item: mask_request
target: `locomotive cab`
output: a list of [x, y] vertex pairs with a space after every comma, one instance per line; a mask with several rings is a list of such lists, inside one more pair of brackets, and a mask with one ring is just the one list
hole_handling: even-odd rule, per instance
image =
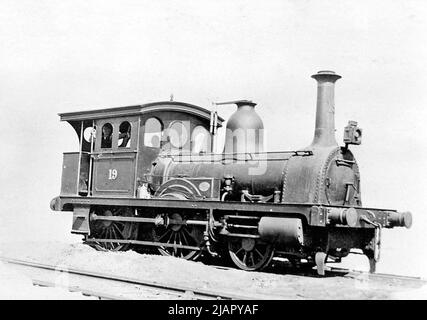
[[[211, 148], [211, 135], [209, 131], [210, 119], [210, 112], [199, 107], [184, 103], [171, 102], [161, 102], [137, 106], [68, 113], [60, 114], [61, 120], [69, 122], [76, 132], [79, 140], [79, 152], [64, 152], [62, 179], [60, 196], [113, 197], [137, 197], [137, 189], [140, 184], [152, 179], [150, 175], [153, 163], [159, 154], [176, 155], [186, 153], [192, 153], [197, 154], [209, 152]], [[219, 117], [218, 123], [219, 127], [223, 120]]]

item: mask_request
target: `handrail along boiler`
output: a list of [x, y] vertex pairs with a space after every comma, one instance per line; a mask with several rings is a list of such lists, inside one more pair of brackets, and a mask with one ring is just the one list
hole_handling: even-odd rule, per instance
[[296, 265], [303, 263], [317, 265], [317, 272], [323, 275], [326, 258], [330, 257], [337, 261], [349, 254], [351, 249], [361, 249], [369, 259], [372, 273], [379, 258], [381, 232], [382, 228], [411, 227], [412, 217], [410, 213], [393, 210], [362, 207], [359, 168], [349, 146], [361, 144], [362, 132], [355, 121], [350, 121], [344, 132], [344, 146], [339, 146], [335, 139], [334, 108], [334, 85], [340, 76], [331, 71], [321, 71], [312, 76], [317, 82], [317, 107], [314, 140], [309, 146], [296, 151], [268, 152], [263, 151], [263, 123], [255, 110], [255, 103], [245, 100], [233, 101], [238, 107], [227, 123], [224, 152], [213, 153], [218, 128], [225, 121], [215, 113], [188, 103], [169, 101], [124, 107], [60, 114], [61, 120], [69, 122], [79, 136], [80, 148], [78, 152], [64, 153], [61, 192], [50, 204], [53, 211], [73, 211], [72, 233], [82, 234], [86, 243], [100, 250], [127, 250], [133, 247], [157, 249], [161, 254], [194, 260], [203, 255], [224, 257], [243, 270], [259, 270], [268, 266], [274, 256], [284, 257]]

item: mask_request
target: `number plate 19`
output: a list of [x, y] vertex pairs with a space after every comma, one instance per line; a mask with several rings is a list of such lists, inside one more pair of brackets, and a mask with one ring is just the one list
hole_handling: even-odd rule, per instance
[[110, 180], [115, 180], [117, 177], [118, 173], [116, 169], [109, 169], [109, 173], [108, 178]]

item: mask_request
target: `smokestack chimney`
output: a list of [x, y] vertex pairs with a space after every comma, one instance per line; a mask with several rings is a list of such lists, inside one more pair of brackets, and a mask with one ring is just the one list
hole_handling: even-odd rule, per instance
[[342, 77], [331, 71], [320, 71], [310, 77], [314, 78], [318, 83], [317, 92], [317, 100], [316, 121], [314, 138], [311, 146], [320, 146], [322, 147], [338, 145], [335, 138], [335, 119], [334, 115], [335, 111], [334, 100], [334, 90], [335, 82]]

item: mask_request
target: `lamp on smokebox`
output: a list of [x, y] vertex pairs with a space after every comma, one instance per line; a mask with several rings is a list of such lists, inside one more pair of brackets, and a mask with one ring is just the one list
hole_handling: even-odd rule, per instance
[[344, 129], [343, 141], [346, 147], [351, 144], [356, 145], [360, 145], [362, 141], [362, 129], [357, 126], [357, 122], [355, 121], [349, 121], [347, 126]]

